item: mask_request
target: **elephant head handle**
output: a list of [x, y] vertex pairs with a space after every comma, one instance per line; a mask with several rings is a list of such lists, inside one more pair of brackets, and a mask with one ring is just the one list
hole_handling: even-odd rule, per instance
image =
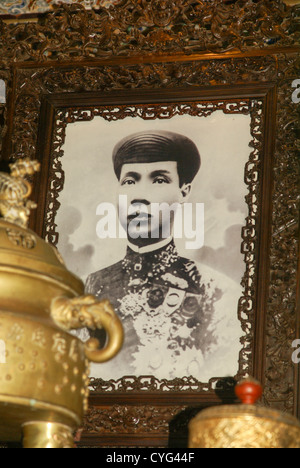
[[116, 356], [122, 347], [124, 335], [122, 325], [113, 308], [108, 300], [98, 301], [92, 294], [79, 297], [71, 298], [63, 297], [59, 297], [53, 300], [51, 304], [51, 316], [58, 327], [66, 331], [69, 331], [86, 327], [93, 330], [98, 329], [104, 329], [108, 335], [108, 339], [104, 348], [98, 350], [99, 344], [97, 339], [91, 338], [85, 344], [85, 355], [91, 362], [100, 363], [106, 362]]

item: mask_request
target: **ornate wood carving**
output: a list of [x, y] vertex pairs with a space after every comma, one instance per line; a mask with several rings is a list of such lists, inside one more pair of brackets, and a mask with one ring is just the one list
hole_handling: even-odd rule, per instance
[[279, 0], [258, 1], [246, 0], [230, 1], [216, 0], [210, 1], [200, 0], [196, 1], [186, 0], [143, 0], [139, 2], [123, 0], [116, 6], [94, 10], [87, 10], [80, 4], [53, 6], [53, 12], [38, 23], [30, 23], [19, 26], [1, 23], [1, 36], [0, 49], [5, 50], [7, 54], [7, 59], [20, 61], [33, 60], [37, 61], [89, 59], [120, 56], [126, 57], [131, 56], [181, 52], [185, 54], [204, 52], [222, 53], [234, 50], [244, 51], [254, 48], [268, 48], [273, 45], [290, 46], [297, 42], [294, 22], [294, 11]]
[[[25, 156], [32, 158], [55, 156], [49, 169], [49, 160], [42, 159], [42, 172], [36, 187], [35, 197], [42, 205], [43, 217], [32, 219], [32, 226], [55, 244], [58, 238], [54, 226], [57, 200], [50, 195], [62, 189], [64, 181], [60, 163], [64, 127], [69, 119], [90, 118], [101, 110], [99, 105], [87, 106], [88, 102], [100, 95], [102, 100], [119, 102], [119, 118], [127, 109], [117, 100], [127, 92], [135, 93], [139, 100], [134, 111], [143, 113], [142, 98], [149, 92], [156, 96], [158, 110], [168, 91], [181, 98], [198, 89], [210, 98], [218, 90], [218, 106], [222, 89], [229, 95], [232, 88], [232, 104], [245, 102], [245, 111], [249, 112], [249, 103], [252, 102], [252, 152], [247, 174], [248, 178], [250, 215], [257, 207], [257, 186], [251, 178], [256, 172], [262, 149], [269, 159], [260, 174], [271, 195], [258, 208], [259, 219], [271, 226], [271, 233], [266, 229], [259, 247], [260, 255], [257, 259], [251, 247], [255, 239], [255, 233], [261, 226], [252, 227], [251, 214], [243, 234], [245, 259], [249, 269], [243, 280], [246, 300], [239, 307], [248, 313], [244, 324], [249, 340], [245, 340], [241, 362], [241, 374], [248, 371], [245, 355], [251, 356], [253, 336], [256, 342], [252, 365], [257, 377], [264, 382], [264, 404], [289, 412], [296, 412], [298, 403], [297, 388], [298, 371], [291, 359], [293, 340], [299, 336], [296, 302], [299, 218], [299, 175], [298, 147], [299, 118], [296, 104], [292, 100], [292, 82], [298, 78], [298, 55], [295, 23], [298, 7], [289, 8], [280, 1], [252, 1], [240, 0], [235, 2], [182, 0], [178, 2], [145, 0], [139, 4], [124, 0], [115, 8], [87, 11], [80, 5], [62, 6], [34, 23], [10, 24], [0, 21], [0, 78], [5, 80], [8, 90], [8, 101], [4, 112], [2, 160], [12, 161]], [[210, 405], [221, 401], [211, 386], [199, 386], [198, 382], [182, 379], [172, 383], [139, 377], [111, 383], [91, 381], [91, 409], [84, 424], [83, 443], [87, 445], [95, 444], [95, 434], [99, 444], [115, 445], [116, 421], [126, 421], [123, 440], [134, 434], [134, 444], [149, 443], [152, 434], [158, 444], [167, 444], [170, 417], [180, 413], [175, 431], [185, 431], [190, 407], [195, 407], [200, 391], [208, 391], [201, 404]], [[256, 330], [254, 312], [265, 316], [265, 323]], [[260, 303], [250, 304], [247, 298], [252, 297], [254, 289], [259, 291]], [[76, 98], [76, 108], [66, 109], [67, 96]], [[236, 96], [238, 87], [248, 90], [250, 96]], [[252, 266], [264, 263], [264, 271], [259, 270], [259, 280]], [[46, 116], [52, 123], [51, 129], [43, 126]], [[160, 396], [168, 392], [168, 403]], [[228, 390], [226, 386], [220, 393], [227, 396]], [[142, 406], [135, 406], [137, 395]], [[104, 396], [107, 404], [104, 408], [101, 402]], [[49, 188], [50, 197], [46, 202], [46, 194]], [[149, 418], [151, 410], [156, 417]], [[263, 255], [269, 260], [262, 263]], [[105, 433], [101, 428], [105, 420]]]
[[[297, 403], [297, 397], [292, 390], [294, 384], [286, 378], [290, 368], [290, 351], [295, 335], [299, 338], [299, 326], [295, 320], [300, 313], [296, 303], [297, 277], [297, 264], [299, 260], [299, 203], [300, 199], [299, 188], [300, 175], [298, 154], [299, 146], [299, 109], [292, 99], [293, 87], [291, 90], [291, 84], [299, 71], [299, 57], [278, 55], [278, 75], [279, 81], [277, 114], [277, 129], [275, 151], [274, 184], [272, 202], [272, 233], [270, 249], [270, 287], [269, 294], [266, 342], [267, 359], [266, 364], [266, 385], [265, 398], [269, 405], [282, 407], [289, 412]], [[294, 364], [294, 371], [297, 376], [297, 370]]]
[[138, 406], [134, 407], [118, 405], [115, 405], [109, 409], [103, 408], [93, 407], [89, 410], [84, 422], [83, 429], [90, 434], [95, 433], [125, 434], [129, 432], [135, 434], [142, 433], [144, 434], [156, 432], [161, 433], [167, 433], [169, 423], [184, 407], [180, 406], [161, 408], [153, 406], [144, 407]]
[[[57, 0], [45, 0], [47, 1], [39, 0], [28, 0], [26, 3], [22, 0], [17, 0], [12, 3], [11, 0], [2, 0], [0, 8], [0, 14], [7, 15], [12, 15], [29, 14], [32, 16], [33, 14], [42, 13], [53, 10], [57, 4]], [[80, 4], [84, 6], [88, 9], [95, 8], [99, 8], [99, 6], [107, 8], [111, 7], [112, 5], [116, 5], [120, 4], [122, 0], [65, 0], [64, 3], [69, 4], [76, 3]], [[298, 4], [300, 0], [284, 0], [284, 4], [292, 6]], [[222, 0], [225, 2], [226, 4], [226, 0]]]

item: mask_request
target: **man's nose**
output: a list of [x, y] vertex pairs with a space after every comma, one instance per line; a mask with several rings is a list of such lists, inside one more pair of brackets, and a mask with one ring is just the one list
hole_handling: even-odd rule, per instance
[[133, 200], [129, 202], [128, 211], [128, 215], [134, 215], [132, 214], [147, 212], [148, 214], [148, 206], [150, 206], [150, 202], [145, 199], [133, 199]]

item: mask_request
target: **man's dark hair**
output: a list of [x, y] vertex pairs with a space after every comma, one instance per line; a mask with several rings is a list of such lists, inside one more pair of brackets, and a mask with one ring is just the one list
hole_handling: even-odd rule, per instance
[[179, 176], [180, 186], [186, 183], [191, 183], [199, 170], [201, 164], [201, 160], [199, 152], [194, 142], [187, 137], [178, 133], [163, 131], [154, 131], [141, 132], [130, 135], [120, 141], [115, 147], [113, 153], [113, 159], [114, 171], [119, 181], [123, 164], [138, 163], [146, 163], [164, 161], [176, 161]]

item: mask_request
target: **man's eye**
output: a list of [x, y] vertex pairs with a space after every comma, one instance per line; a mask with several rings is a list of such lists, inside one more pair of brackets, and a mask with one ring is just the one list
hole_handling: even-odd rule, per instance
[[121, 184], [122, 186], [125, 185], [134, 185], [135, 183], [136, 182], [132, 179], [124, 179]]
[[153, 183], [160, 184], [168, 184], [169, 182], [169, 180], [167, 178], [163, 177], [156, 177], [153, 181]]

